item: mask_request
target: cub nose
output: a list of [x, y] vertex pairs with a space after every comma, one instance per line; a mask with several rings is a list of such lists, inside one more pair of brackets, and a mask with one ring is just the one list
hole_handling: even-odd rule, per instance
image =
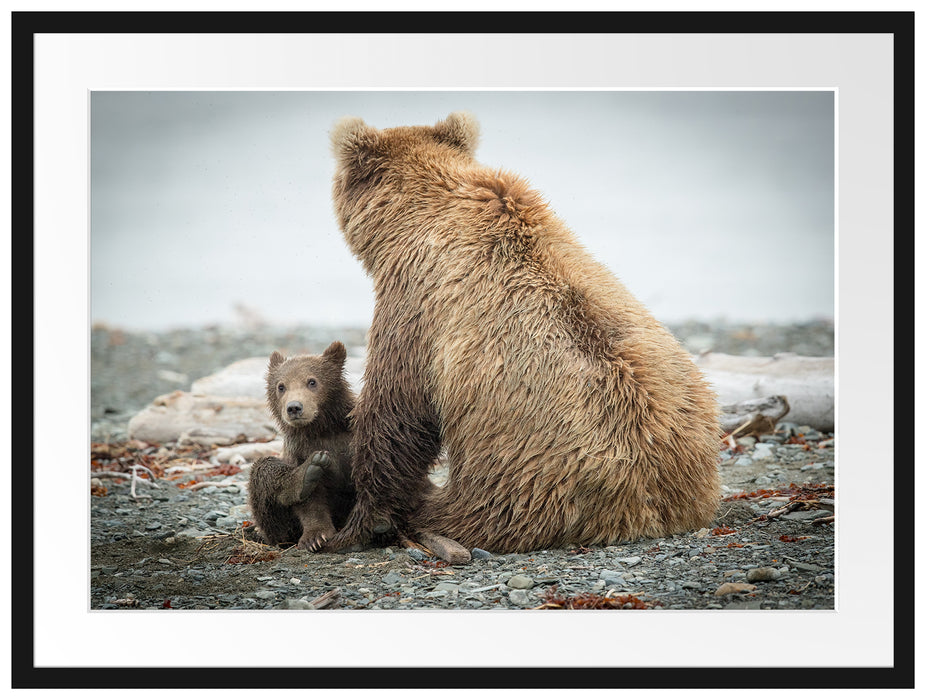
[[303, 410], [303, 406], [301, 402], [297, 401], [292, 401], [287, 404], [286, 408], [287, 414], [291, 418], [297, 418], [302, 415]]

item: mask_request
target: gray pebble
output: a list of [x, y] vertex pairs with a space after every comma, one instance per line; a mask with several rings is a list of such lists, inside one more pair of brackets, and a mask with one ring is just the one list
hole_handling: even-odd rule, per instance
[[781, 574], [775, 567], [760, 567], [758, 568], [753, 568], [748, 570], [746, 578], [749, 583], [778, 580]]
[[459, 584], [452, 583], [448, 582], [441, 582], [432, 591], [436, 592], [444, 591], [448, 593], [457, 593], [460, 587]]
[[780, 445], [786, 440], [783, 436], [772, 434], [767, 434], [759, 437], [760, 444], [766, 444]]
[[149, 530], [154, 530], [158, 529], [162, 527], [162, 523], [156, 521], [146, 524], [146, 529]]
[[531, 577], [519, 574], [516, 574], [510, 578], [507, 582], [508, 587], [515, 589], [529, 589], [534, 586], [534, 582]]
[[830, 514], [828, 511], [818, 510], [811, 510], [807, 511], [794, 511], [784, 514], [778, 517], [787, 520], [799, 521], [812, 520], [820, 517], [824, 517]]
[[494, 556], [489, 552], [485, 550], [477, 548], [472, 548], [471, 553], [473, 559], [490, 559]]
[[802, 472], [806, 471], [823, 469], [826, 466], [825, 463], [810, 463], [800, 468]]
[[515, 605], [522, 607], [527, 607], [533, 605], [534, 599], [528, 591], [520, 589], [516, 589], [509, 592], [509, 600]]
[[409, 556], [413, 559], [417, 561], [421, 561], [427, 558], [424, 552], [416, 548], [407, 548], [406, 551]]
[[219, 528], [229, 528], [234, 529], [237, 525], [237, 519], [230, 516], [226, 516], [217, 518], [215, 522], [215, 526]]
[[771, 459], [774, 455], [774, 447], [768, 443], [758, 443], [753, 452], [753, 458], [756, 460]]
[[617, 561], [629, 567], [632, 567], [638, 564], [643, 559], [639, 556], [632, 556], [618, 559]]
[[403, 577], [396, 572], [390, 572], [384, 576], [382, 580], [383, 584], [388, 585], [394, 585], [402, 581]]
[[254, 596], [259, 599], [266, 600], [275, 598], [276, 594], [274, 592], [266, 590], [262, 590], [255, 593]]
[[626, 582], [622, 576], [622, 574], [616, 571], [604, 569], [599, 574], [599, 578], [603, 580], [605, 585], [612, 586], [610, 585], [626, 586]]
[[206, 522], [211, 522], [216, 520], [221, 517], [224, 517], [228, 515], [226, 512], [216, 511], [218, 510], [212, 510], [207, 513], [203, 518]]

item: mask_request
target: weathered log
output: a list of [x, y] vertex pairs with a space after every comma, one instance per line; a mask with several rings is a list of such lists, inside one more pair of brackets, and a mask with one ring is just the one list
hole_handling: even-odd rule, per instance
[[[160, 397], [130, 420], [128, 430], [131, 438], [153, 443], [180, 441], [209, 445], [226, 445], [267, 440], [275, 438], [276, 430], [266, 407], [264, 377], [268, 358], [254, 357], [235, 362], [216, 373], [193, 382], [190, 392], [177, 391]], [[716, 391], [725, 414], [723, 423], [727, 431], [740, 427], [752, 418], [760, 422], [773, 416], [775, 407], [728, 410], [725, 409], [749, 400], [767, 401], [783, 396], [791, 408], [786, 419], [799, 425], [807, 425], [822, 431], [832, 431], [834, 422], [834, 358], [813, 358], [784, 353], [773, 357], [744, 357], [705, 352], [694, 359]], [[346, 374], [355, 391], [359, 391], [364, 367], [363, 356], [348, 357]], [[762, 428], [756, 423], [752, 428]]]
[[263, 399], [232, 397], [200, 396], [178, 391], [157, 398], [128, 422], [128, 433], [130, 438], [152, 443], [161, 443], [177, 441], [208, 445], [227, 445], [239, 442], [269, 440], [275, 438], [276, 430]]
[[806, 425], [825, 432], [833, 431], [835, 420], [835, 363], [833, 358], [799, 356], [792, 353], [783, 353], [770, 357], [735, 356], [718, 353], [705, 353], [693, 358], [716, 392], [721, 406], [727, 406], [750, 400], [781, 396], [785, 397], [790, 407], [786, 420], [801, 425]]

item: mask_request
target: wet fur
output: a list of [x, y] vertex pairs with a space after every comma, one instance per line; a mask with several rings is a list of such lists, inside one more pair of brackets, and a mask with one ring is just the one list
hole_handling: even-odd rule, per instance
[[[249, 499], [252, 515], [265, 540], [271, 544], [296, 543], [312, 551], [342, 527], [354, 501], [354, 490], [350, 476], [352, 435], [350, 413], [355, 404], [355, 397], [342, 373], [347, 350], [337, 340], [321, 355], [301, 355], [286, 359], [276, 351], [271, 356], [266, 376], [267, 404], [283, 438], [283, 451], [279, 458], [267, 457], [259, 459], [252, 465], [249, 481]], [[319, 452], [327, 452], [330, 461], [321, 473], [313, 491], [304, 501], [282, 506], [278, 499], [291, 485], [298, 467]], [[294, 425], [286, 419], [286, 405], [292, 401], [301, 401], [305, 413], [312, 420], [301, 425]], [[310, 379], [315, 379], [315, 387], [307, 386]], [[281, 384], [286, 388], [282, 393], [278, 388]]]
[[[331, 132], [337, 166], [332, 194], [344, 238], [375, 283], [376, 303], [369, 338], [365, 384], [355, 410], [353, 472], [358, 502], [331, 547], [370, 540], [372, 523], [384, 517], [411, 531], [426, 529], [464, 544], [500, 552], [525, 551], [567, 544], [605, 544], [691, 530], [709, 524], [720, 499], [716, 464], [720, 432], [716, 399], [688, 354], [605, 267], [593, 259], [535, 191], [517, 175], [484, 167], [472, 158], [479, 128], [470, 115], [454, 114], [436, 125], [376, 130], [356, 118], [344, 119]], [[425, 475], [443, 445], [449, 457], [449, 479], [443, 488], [431, 488]]]

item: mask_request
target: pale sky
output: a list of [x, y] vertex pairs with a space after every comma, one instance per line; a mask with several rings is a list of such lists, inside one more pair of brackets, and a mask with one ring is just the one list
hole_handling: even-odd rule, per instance
[[481, 140], [476, 156], [484, 165], [512, 170], [527, 178], [596, 258], [605, 263], [661, 321], [709, 320], [793, 322], [834, 315], [834, 99], [831, 91], [510, 91], [296, 92], [93, 92], [91, 99], [91, 319], [126, 328], [154, 330], [236, 321], [235, 304], [243, 304], [273, 323], [366, 327], [373, 310], [373, 286], [342, 240], [331, 205], [332, 160], [327, 131], [340, 116], [355, 115], [377, 128], [408, 124], [432, 124], [456, 109], [472, 112], [481, 124]]

